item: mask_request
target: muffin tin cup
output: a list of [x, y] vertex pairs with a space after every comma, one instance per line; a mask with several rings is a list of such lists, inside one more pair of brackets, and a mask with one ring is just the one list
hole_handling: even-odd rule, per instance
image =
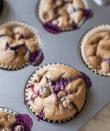
[[[35, 79], [36, 74], [40, 71], [38, 70], [41, 70], [46, 67], [48, 67], [52, 65], [60, 65], [58, 64], [66, 66], [70, 68], [72, 68], [74, 67], [68, 66], [70, 65], [59, 63], [51, 63], [53, 64], [48, 64], [44, 66], [41, 67], [31, 74], [31, 75], [27, 81], [25, 86], [24, 93], [24, 102], [28, 110], [32, 115], [36, 116], [35, 119], [37, 117], [39, 122], [39, 120], [41, 120], [49, 123], [58, 124], [64, 123], [74, 119], [75, 118], [79, 117], [84, 110], [88, 103], [88, 98], [89, 90], [88, 86], [87, 89], [85, 103], [80, 112], [77, 113], [69, 118], [59, 121], [58, 120], [54, 121], [46, 119], [47, 118], [42, 118], [42, 119], [33, 111], [31, 107], [28, 103], [26, 99], [27, 99], [26, 88], [27, 90], [28, 86], [32, 84], [34, 79]], [[78, 70], [74, 68], [75, 70], [78, 71]]]
[[[39, 49], [41, 49], [41, 45], [42, 41], [41, 43], [41, 38], [39, 34], [33, 27], [26, 23], [18, 20], [12, 20], [7, 22], [6, 22], [0, 25], [0, 29], [6, 27], [7, 26], [16, 25], [20, 25], [28, 29], [32, 32], [33, 32], [36, 42], [37, 41]], [[29, 65], [28, 61], [27, 63], [19, 65], [20, 66], [13, 66], [9, 65], [11, 66], [8, 65], [0, 64], [0, 68], [3, 69], [12, 71], [21, 69]]]
[[[85, 17], [76, 25], [78, 26], [74, 28], [72, 27], [60, 29], [59, 33], [54, 33], [54, 31], [53, 34], [58, 34], [62, 32], [68, 32], [73, 30], [73, 31], [79, 28], [80, 28], [81, 25], [85, 23], [84, 22], [87, 20], [85, 19], [89, 19]], [[40, 16], [41, 16], [40, 11], [40, 5], [42, 1], [42, 0], [41, 1], [39, 0], [38, 5], [38, 17], [42, 25], [44, 24], [41, 19]], [[89, 8], [88, 4], [86, 0], [82, 0], [85, 6], [85, 9], [90, 10], [91, 14], [91, 18], [93, 14], [92, 12]], [[51, 31], [47, 31], [50, 32], [52, 33]], [[44, 28], [45, 28], [45, 27], [44, 26]]]
[[107, 76], [105, 77], [110, 76], [110, 73], [107, 73], [103, 72], [100, 70], [95, 69], [89, 62], [86, 56], [85, 51], [85, 46], [86, 42], [90, 36], [94, 34], [95, 33], [102, 31], [109, 31], [110, 33], [110, 25], [106, 24], [107, 25], [100, 25], [93, 28], [88, 31], [83, 37], [81, 41], [81, 44], [80, 49], [82, 58], [84, 62], [89, 69], [96, 74], [100, 75], [101, 76]]

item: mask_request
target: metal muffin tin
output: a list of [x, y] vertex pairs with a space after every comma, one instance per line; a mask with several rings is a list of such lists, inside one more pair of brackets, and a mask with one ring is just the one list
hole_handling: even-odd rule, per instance
[[83, 35], [91, 28], [100, 24], [109, 24], [110, 20], [110, 13], [106, 13], [110, 11], [110, 6], [104, 7], [99, 7], [92, 2], [92, 0], [87, 0], [90, 8], [92, 9], [94, 13], [94, 17], [90, 19], [83, 24], [79, 30], [58, 34], [60, 35], [54, 35], [47, 32], [43, 29], [41, 24], [37, 16], [38, 8], [38, 0], [3, 0], [5, 1], [5, 5], [4, 10], [1, 17], [0, 18], [0, 24], [10, 20], [20, 20], [25, 22], [29, 24], [35, 28], [39, 33], [41, 37], [42, 41], [42, 47], [44, 52], [45, 58], [43, 62], [40, 66], [50, 63], [62, 63], [67, 64], [85, 73], [91, 78], [93, 85], [89, 92], [89, 98], [88, 103], [82, 113], [75, 119], [65, 123], [61, 124], [51, 124], [42, 121], [38, 122], [36, 118], [32, 115], [30, 113], [24, 103], [24, 90], [26, 82], [30, 76], [38, 67], [29, 66], [23, 69], [15, 71], [0, 70], [0, 99], [1, 99], [0, 103], [0, 107], [7, 107], [13, 109], [18, 112], [30, 114], [33, 119], [34, 123], [34, 125], [32, 131], [49, 131], [47, 130], [54, 131], [75, 131], [81, 127], [83, 125], [105, 105], [110, 101], [110, 78], [108, 77], [104, 77], [97, 75], [89, 70], [84, 63], [80, 55], [80, 41]]

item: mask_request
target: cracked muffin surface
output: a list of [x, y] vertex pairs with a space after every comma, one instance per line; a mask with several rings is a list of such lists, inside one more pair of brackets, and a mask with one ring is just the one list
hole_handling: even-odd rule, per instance
[[4, 0], [0, 0], [0, 15], [1, 15], [4, 8]]
[[92, 85], [91, 84], [90, 79], [85, 75], [76, 70], [71, 67], [61, 64], [51, 64], [53, 65], [48, 65], [41, 68], [30, 78], [26, 85], [25, 94], [26, 103], [32, 111], [34, 113], [41, 119], [44, 120], [55, 122], [65, 121], [75, 117], [80, 113], [85, 104], [87, 96], [87, 88]]
[[33, 31], [29, 28], [28, 29], [28, 25], [23, 24], [25, 23], [17, 22], [10, 22], [0, 26], [0, 67], [5, 68], [14, 69], [18, 69], [30, 64], [35, 65], [39, 65], [43, 58], [43, 54], [41, 49], [40, 48], [39, 44], [39, 39]]
[[[16, 113], [11, 110], [4, 108], [0, 108], [1, 112], [0, 110], [0, 131], [31, 131], [33, 123], [31, 118], [26, 114], [18, 114]], [[3, 110], [5, 111], [2, 111]]]
[[[94, 70], [100, 74], [105, 75], [110, 75], [110, 26], [105, 25], [107, 26], [103, 27], [105, 26], [100, 26], [98, 30], [97, 26], [96, 28], [91, 30], [89, 34], [88, 32], [83, 40], [85, 40], [82, 43], [82, 47], [80, 48], [83, 48], [82, 56], [85, 62], [88, 66], [90, 68]], [[96, 30], [98, 31], [95, 31]]]
[[39, 17], [45, 29], [46, 29], [51, 32], [52, 31], [57, 33], [59, 32], [73, 30], [78, 28], [83, 22], [85, 20], [90, 17], [91, 17], [92, 13], [91, 15], [92, 12], [88, 9], [87, 4], [84, 0], [40, 0], [39, 5]]
[[[13, 123], [15, 122], [15, 117], [9, 113], [6, 113], [6, 112], [0, 112], [0, 131], [4, 131], [5, 129], [10, 129]], [[4, 129], [4, 130], [3, 130]]]

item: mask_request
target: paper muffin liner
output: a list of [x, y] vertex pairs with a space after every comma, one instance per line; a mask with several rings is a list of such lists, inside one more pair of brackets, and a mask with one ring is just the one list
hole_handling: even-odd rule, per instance
[[31, 131], [32, 125], [33, 127], [33, 122], [31, 118], [28, 114], [20, 114], [17, 112], [13, 110], [6, 107], [0, 107], [0, 112], [4, 113], [8, 113], [9, 114], [15, 118], [15, 120], [12, 124], [11, 122], [11, 126], [10, 129], [11, 127], [10, 131], [14, 131], [16, 129], [14, 128], [18, 129], [17, 126], [19, 126], [20, 124], [21, 127], [19, 131], [23, 130], [21, 131], [27, 131], [27, 129], [30, 131]]
[[38, 120], [42, 120], [46, 122], [56, 124], [60, 124], [71, 120], [74, 119], [80, 115], [83, 111], [88, 102], [88, 99], [89, 89], [87, 86], [86, 91], [86, 95], [85, 102], [81, 110], [69, 118], [62, 120], [57, 120], [55, 121], [46, 119], [45, 117], [41, 119], [38, 115], [39, 114], [36, 114], [34, 110], [32, 108], [28, 103], [27, 99], [28, 95], [28, 93], [27, 95], [28, 91], [26, 91], [33, 82], [34, 82], [35, 78], [39, 71], [40, 71], [45, 68], [49, 67], [53, 65], [61, 65], [66, 66], [70, 68], [74, 69], [80, 73], [82, 73], [76, 69], [73, 67], [72, 67], [69, 65], [58, 63], [51, 63], [53, 64], [48, 64], [43, 66], [39, 68], [34, 72], [32, 74], [27, 81], [25, 86], [24, 93], [24, 102], [27, 108], [30, 113], [38, 118]]
[[[57, 28], [59, 28], [59, 33], [61, 33], [61, 32], [68, 32], [73, 30], [73, 31], [80, 28], [81, 25], [84, 23], [87, 19], [93, 16], [93, 13], [91, 9], [90, 10], [88, 5], [87, 0], [82, 0], [85, 6], [85, 9], [89, 10], [91, 12], [90, 15], [88, 18], [87, 17], [83, 17], [82, 20], [78, 24], [74, 26], [71, 26], [71, 27], [66, 27], [62, 29], [60, 27], [57, 26]], [[40, 8], [42, 8], [41, 4], [42, 0], [39, 0], [39, 2], [38, 2], [38, 17], [43, 26], [43, 24], [46, 24], [41, 20], [41, 13], [40, 13]], [[51, 31], [47, 31], [54, 34], [59, 34], [54, 32], [51, 32]], [[54, 25], [53, 26], [54, 26]], [[44, 27], [45, 28], [45, 27]], [[46, 30], [46, 29], [45, 29]]]
[[0, 107], [0, 112], [3, 112], [8, 113], [14, 116], [18, 114], [17, 112], [11, 109], [4, 107]]
[[21, 69], [29, 65], [28, 64], [27, 62], [26, 64], [22, 65], [17, 66], [19, 67], [14, 66], [10, 66], [1, 64], [0, 67], [1, 69], [8, 70], [12, 71]]
[[87, 58], [85, 52], [85, 48], [86, 40], [87, 42], [88, 38], [92, 37], [90, 36], [93, 35], [95, 33], [102, 31], [109, 31], [110, 33], [110, 25], [106, 24], [107, 25], [100, 25], [93, 28], [88, 31], [83, 37], [81, 41], [81, 44], [80, 49], [82, 58], [84, 62], [90, 70], [96, 74], [103, 76], [110, 76], [110, 73], [107, 73], [103, 72], [100, 70], [95, 69], [90, 63]]
[[[24, 22], [17, 20], [11, 20], [13, 21], [9, 21], [4, 23], [0, 25], [0, 29], [6, 27], [7, 26], [9, 26], [13, 25], [11, 26], [16, 25], [20, 25], [30, 30], [34, 35], [34, 37], [36, 41], [38, 44], [38, 49], [41, 49], [41, 45], [42, 41], [41, 43], [41, 38], [39, 34], [36, 30], [37, 29], [35, 29], [30, 25], [25, 22]], [[23, 68], [29, 65], [29, 62], [26, 62], [28, 63], [17, 65], [19, 66], [14, 66], [8, 65], [0, 64], [0, 68], [2, 69], [9, 70], [13, 70], [11, 71], [16, 70], [18, 70]]]

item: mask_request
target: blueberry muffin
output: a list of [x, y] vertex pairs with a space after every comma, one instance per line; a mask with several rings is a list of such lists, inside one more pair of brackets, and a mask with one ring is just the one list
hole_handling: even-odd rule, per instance
[[53, 65], [48, 65], [43, 67], [36, 71], [28, 81], [26, 85], [25, 94], [26, 105], [27, 105], [30, 109], [38, 118], [49, 122], [53, 122], [57, 123], [64, 122], [71, 119], [72, 118], [74, 118], [80, 113], [84, 106], [86, 102], [87, 96], [87, 89], [91, 86], [91, 82], [90, 80], [85, 74], [78, 71], [69, 66], [68, 66], [61, 64], [51, 64]]
[[28, 115], [24, 114], [18, 114], [11, 110], [4, 108], [0, 108], [0, 131], [31, 131], [33, 123], [32, 120]]
[[87, 5], [86, 1], [82, 0], [40, 0], [39, 5], [39, 17], [42, 23], [44, 28], [48, 31], [52, 33], [59, 33], [63, 31], [75, 30], [76, 29], [88, 18], [91, 17], [92, 13], [88, 8]]
[[42, 62], [43, 58], [43, 54], [41, 49], [40, 46], [40, 40], [39, 36], [34, 30], [33, 28], [28, 25], [24, 23], [16, 21], [11, 21], [13, 22], [9, 22], [0, 26], [0, 67], [6, 69], [14, 70], [22, 68], [29, 64], [34, 65], [38, 65]]
[[87, 33], [86, 34], [83, 39], [81, 43], [81, 51], [82, 57], [85, 63], [90, 69], [96, 73], [101, 74], [99, 75], [110, 76], [110, 25], [102, 25], [97, 27], [96, 27], [92, 29]]

